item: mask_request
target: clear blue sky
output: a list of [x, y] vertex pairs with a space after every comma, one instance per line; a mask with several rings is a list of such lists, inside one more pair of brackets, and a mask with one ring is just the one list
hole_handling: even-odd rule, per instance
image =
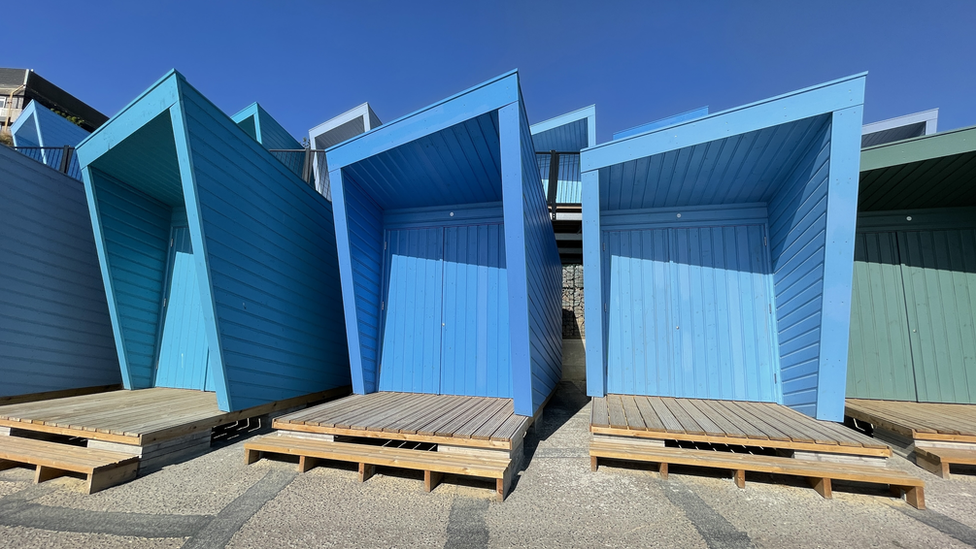
[[49, 1], [22, 5], [20, 20], [10, 20], [11, 9], [4, 14], [4, 43], [0, 66], [31, 69], [111, 116], [171, 68], [179, 69], [195, 87], [230, 114], [257, 100], [299, 139], [311, 127], [367, 100], [383, 121], [389, 121], [511, 69], [518, 68], [531, 123], [591, 104], [597, 104], [598, 141], [606, 141], [616, 131], [706, 104], [714, 112], [858, 72], [868, 71], [865, 123], [939, 106], [939, 130], [976, 125], [976, 2], [970, 0], [919, 2], [849, 1], [579, 2], [534, 1], [486, 2], [359, 1], [344, 3], [302, 1], [174, 2]]

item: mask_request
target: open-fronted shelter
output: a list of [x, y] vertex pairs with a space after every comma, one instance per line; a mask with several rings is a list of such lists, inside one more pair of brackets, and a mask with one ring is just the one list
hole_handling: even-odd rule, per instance
[[582, 152], [584, 257], [587, 328], [587, 386], [590, 397], [615, 394], [782, 403], [817, 419], [842, 420], [847, 356], [854, 227], [864, 75], [858, 75], [602, 144]]
[[[495, 478], [502, 498], [521, 455], [524, 431], [555, 389], [561, 369], [561, 267], [519, 85], [518, 73], [513, 71], [351, 139], [327, 150], [354, 395], [276, 419], [274, 426], [283, 431], [302, 431], [304, 439], [284, 433], [249, 445], [249, 462], [264, 452], [294, 453], [306, 458], [323, 457], [359, 463], [361, 480], [369, 477], [376, 463], [424, 470], [428, 489], [433, 489], [443, 471]], [[358, 444], [321, 439], [337, 435], [386, 439], [404, 448], [362, 449]], [[322, 436], [309, 443], [308, 434]]]
[[[919, 464], [947, 476], [949, 463], [976, 463], [976, 226], [976, 126], [866, 148], [862, 151], [847, 393], [847, 415], [875, 426], [875, 432], [902, 446], [915, 446]], [[924, 446], [930, 454], [921, 457], [919, 447]], [[939, 445], [956, 447], [947, 451]]]
[[164, 77], [78, 147], [125, 388], [166, 387], [215, 391], [221, 411], [233, 411], [345, 386], [349, 377], [337, 275], [323, 285], [321, 281], [337, 273], [331, 205], [277, 161], [268, 151], [173, 71]]
[[316, 152], [314, 165], [315, 188], [328, 199], [332, 199], [329, 177], [329, 169], [324, 151], [349, 139], [380, 126], [381, 122], [368, 103], [364, 103], [316, 126], [309, 131], [309, 142], [312, 149]]

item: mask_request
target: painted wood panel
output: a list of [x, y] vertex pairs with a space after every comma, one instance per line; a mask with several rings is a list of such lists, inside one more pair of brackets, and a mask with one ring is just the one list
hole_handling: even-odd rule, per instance
[[894, 232], [867, 232], [856, 235], [850, 346], [847, 382], [847, 396], [855, 398], [905, 400], [916, 400], [916, 393], [903, 280], [897, 237]]
[[641, 229], [606, 232], [607, 261], [610, 265], [608, 391], [613, 393], [776, 402], [779, 398], [775, 377], [777, 371], [772, 342], [771, 302], [768, 292], [768, 262], [764, 245], [764, 228], [759, 225], [715, 227], [679, 227], [667, 229]]
[[174, 222], [171, 233], [166, 291], [154, 386], [189, 389], [206, 390], [210, 350], [206, 329], [195, 261], [185, 214], [181, 212], [182, 220]]
[[[239, 409], [349, 384], [349, 376], [332, 218], [332, 208], [328, 201], [311, 189], [259, 145], [241, 134], [234, 123], [198, 92], [181, 80], [180, 114], [186, 127], [182, 131], [193, 167], [192, 182], [200, 210], [188, 208], [194, 249], [205, 250], [210, 284], [200, 286], [211, 291], [230, 408]], [[191, 180], [184, 176], [184, 189], [190, 188]], [[201, 223], [193, 225], [197, 214]]]
[[0, 396], [10, 396], [121, 383], [121, 379], [108, 310], [82, 184], [6, 147], [0, 148], [0, 249]]
[[524, 403], [516, 402], [516, 413], [527, 415], [534, 414], [548, 398], [561, 378], [562, 354], [562, 267], [556, 244], [550, 215], [537, 169], [536, 158], [527, 117], [520, 93], [518, 103], [514, 105], [518, 110], [518, 149], [520, 156], [518, 179], [521, 189], [521, 207], [524, 252], [529, 332], [529, 353], [531, 373], [531, 412]]
[[122, 183], [101, 171], [92, 168], [88, 174], [89, 200], [94, 203], [94, 218], [98, 225], [96, 244], [100, 243], [104, 250], [103, 275], [106, 293], [108, 297], [124, 384], [129, 389], [152, 387], [156, 346], [167, 258], [170, 222], [170, 207]]
[[439, 394], [441, 389], [441, 371], [443, 356], [444, 274], [444, 233], [440, 228], [388, 230], [385, 242], [387, 249], [386, 270], [387, 285], [379, 382], [379, 390]]
[[976, 404], [976, 229], [909, 231], [898, 233], [899, 246], [903, 267], [903, 278], [918, 401], [935, 402]]
[[783, 403], [816, 418], [819, 383], [820, 347], [824, 283], [824, 250], [826, 243], [827, 203], [830, 151], [830, 123], [823, 123], [818, 129], [813, 146], [807, 150], [786, 181], [769, 203], [769, 234], [782, 387]]
[[508, 288], [504, 244], [504, 226], [500, 224], [448, 227], [444, 228], [443, 281], [443, 346], [439, 393], [512, 398], [512, 387], [510, 341], [508, 330]]

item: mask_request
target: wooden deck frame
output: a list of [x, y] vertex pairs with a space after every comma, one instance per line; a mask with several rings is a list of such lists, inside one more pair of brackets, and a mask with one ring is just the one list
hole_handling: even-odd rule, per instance
[[785, 406], [773, 403], [728, 401], [623, 395], [609, 395], [592, 401], [590, 432], [599, 435], [764, 448], [883, 458], [891, 457], [890, 447], [833, 422], [815, 420]]
[[900, 498], [904, 490], [907, 503], [918, 509], [924, 509], [924, 482], [901, 471], [873, 466], [816, 462], [775, 456], [753, 455], [690, 449], [653, 447], [626, 441], [593, 440], [590, 445], [591, 471], [597, 471], [600, 459], [611, 459], [658, 463], [662, 478], [668, 478], [668, 464], [723, 469], [731, 471], [736, 485], [740, 488], [745, 488], [745, 475], [746, 471], [798, 476], [806, 478], [813, 489], [826, 499], [832, 498], [832, 480], [839, 480], [889, 485], [893, 496]]
[[86, 476], [86, 493], [91, 494], [135, 478], [138, 471], [138, 458], [125, 454], [18, 437], [8, 437], [0, 443], [0, 470], [22, 465], [31, 465], [35, 467], [35, 483], [39, 483], [71, 473], [79, 473]]
[[349, 392], [349, 386], [266, 404], [234, 412], [222, 412], [217, 407], [215, 394], [198, 391], [161, 388], [111, 392], [0, 406], [0, 427], [111, 442], [136, 446], [145, 446], [241, 420], [340, 396]]
[[308, 439], [285, 433], [272, 433], [245, 443], [245, 464], [250, 465], [261, 459], [264, 454], [275, 454], [299, 456], [298, 471], [303, 473], [327, 460], [357, 463], [359, 481], [364, 482], [374, 476], [376, 466], [392, 467], [423, 471], [425, 491], [432, 492], [442, 480], [444, 474], [449, 474], [494, 479], [496, 485], [495, 490], [498, 501], [503, 501], [509, 491], [512, 479], [512, 460], [440, 453], [435, 451], [423, 451], [353, 443]]
[[418, 442], [495, 450], [512, 450], [518, 447], [527, 430], [537, 418], [515, 415], [511, 399], [408, 393], [380, 392], [364, 395], [352, 395], [277, 418], [272, 422], [276, 430], [349, 437]]
[[976, 405], [927, 403], [858, 399], [846, 399], [845, 415], [917, 441], [953, 442], [976, 445]]

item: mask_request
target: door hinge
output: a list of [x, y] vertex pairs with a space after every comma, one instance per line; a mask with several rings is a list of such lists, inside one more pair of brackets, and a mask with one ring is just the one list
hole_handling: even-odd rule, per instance
[[388, 242], [384, 241], [384, 250], [386, 250], [388, 246]]
[[174, 240], [172, 237], [170, 240], [170, 248], [172, 248], [174, 244]]
[[766, 235], [765, 237], [764, 235], [763, 240], [764, 246], [768, 246], [767, 239]]
[[603, 252], [604, 251], [606, 251], [606, 245], [605, 241], [602, 245]]
[[607, 312], [608, 310], [608, 304], [606, 303], [604, 303], [604, 311]]
[[164, 298], [163, 303], [164, 304], [162, 304], [165, 309], [167, 302], [167, 298]]
[[381, 311], [385, 310], [385, 301], [381, 301]]
[[769, 313], [772, 314], [772, 311], [771, 304], [768, 305]]
[[777, 374], [774, 373], [774, 383], [778, 383]]

